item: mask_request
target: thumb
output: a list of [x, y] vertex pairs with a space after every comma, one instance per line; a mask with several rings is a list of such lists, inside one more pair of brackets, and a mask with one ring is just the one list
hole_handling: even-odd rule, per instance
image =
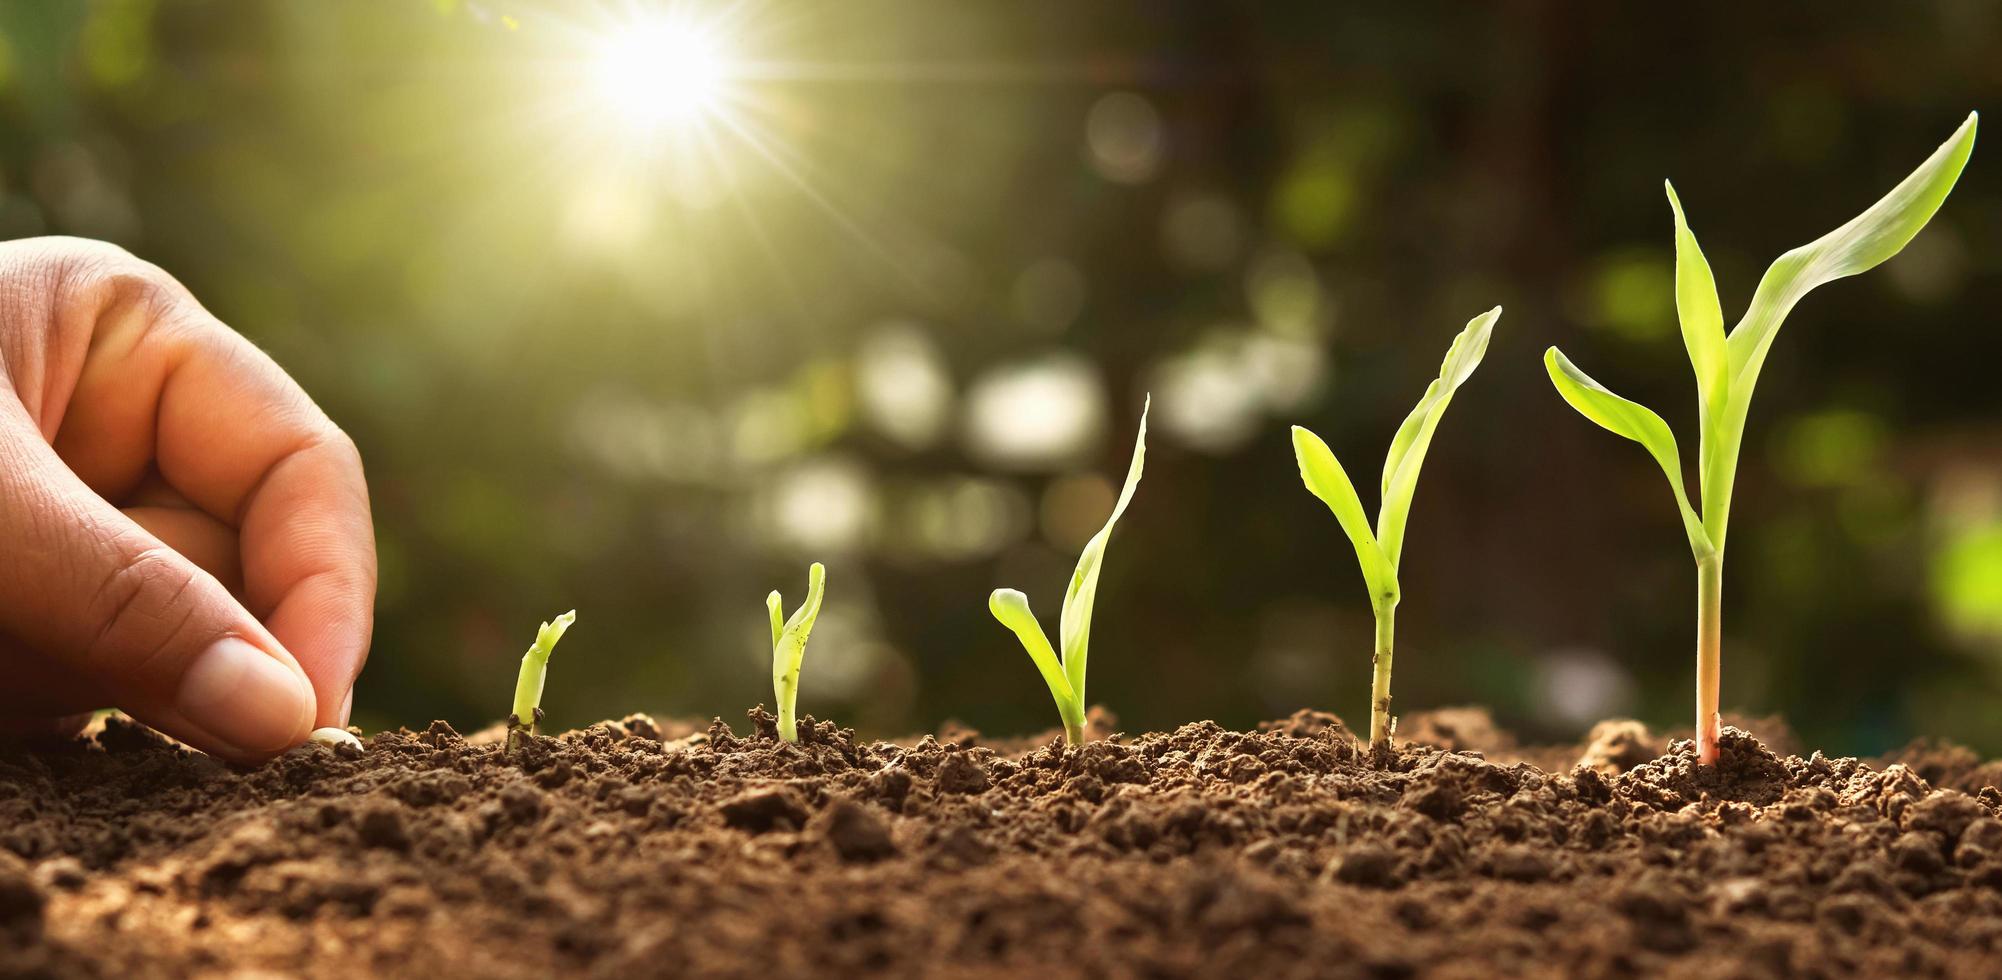
[[265, 757], [305, 740], [313, 725], [315, 701], [311, 684], [295, 660], [215, 578], [138, 526], [79, 481], [20, 412], [0, 410], [0, 629], [61, 672], [77, 677], [91, 692], [155, 728], [206, 751], [243, 762]]

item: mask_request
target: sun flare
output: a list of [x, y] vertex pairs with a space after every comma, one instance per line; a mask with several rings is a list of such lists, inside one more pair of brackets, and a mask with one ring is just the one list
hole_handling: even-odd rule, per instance
[[596, 96], [626, 127], [643, 132], [692, 126], [720, 113], [726, 106], [734, 63], [726, 42], [716, 30], [687, 17], [656, 15], [627, 24], [599, 39], [592, 52], [591, 83]]

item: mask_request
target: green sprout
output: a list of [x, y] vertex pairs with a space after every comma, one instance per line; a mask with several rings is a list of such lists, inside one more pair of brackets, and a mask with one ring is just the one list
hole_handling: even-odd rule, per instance
[[1379, 515], [1373, 532], [1351, 480], [1325, 442], [1308, 429], [1294, 425], [1292, 435], [1298, 465], [1307, 488], [1330, 508], [1353, 545], [1370, 597], [1376, 625], [1373, 662], [1370, 738], [1373, 749], [1388, 750], [1394, 725], [1390, 716], [1394, 615], [1401, 596], [1397, 576], [1409, 510], [1424, 457], [1439, 422], [1457, 389], [1469, 378], [1484, 356], [1493, 326], [1503, 311], [1497, 306], [1471, 320], [1448, 348], [1440, 373], [1394, 435], [1382, 472]]
[[573, 610], [559, 616], [552, 622], [545, 622], [539, 627], [535, 641], [522, 658], [514, 700], [513, 710], [508, 719], [508, 746], [513, 747], [522, 733], [533, 734], [544, 713], [539, 705], [545, 686], [548, 661], [557, 643], [577, 617]]
[[1651, 410], [1610, 392], [1577, 368], [1554, 346], [1545, 355], [1546, 368], [1559, 393], [1577, 410], [1599, 426], [1640, 443], [1653, 456], [1669, 481], [1698, 568], [1697, 745], [1699, 763], [1713, 764], [1718, 758], [1722, 571], [1731, 496], [1748, 407], [1761, 368], [1783, 319], [1806, 293], [1822, 284], [1866, 271], [1896, 255], [1924, 227], [1946, 198], [1971, 154], [1979, 116], [1971, 113], [1951, 138], [1883, 198], [1855, 218], [1821, 238], [1783, 254], [1766, 271], [1745, 314], [1727, 336], [1713, 275], [1687, 224], [1672, 185], [1666, 188], [1675, 223], [1677, 308], [1683, 337], [1696, 376], [1699, 414], [1699, 514], [1686, 493], [1677, 444], [1667, 424]]
[[1128, 474], [1112, 512], [1101, 529], [1086, 544], [1067, 589], [1061, 612], [1060, 633], [1063, 654], [1060, 661], [1022, 591], [998, 588], [991, 594], [989, 605], [992, 615], [1017, 636], [1047, 684], [1062, 719], [1067, 743], [1075, 746], [1084, 742], [1085, 683], [1091, 620], [1105, 550], [1115, 524], [1125, 511], [1141, 479], [1145, 453], [1147, 409], [1144, 405]]
[[789, 620], [782, 620], [782, 599], [779, 591], [771, 591], [766, 601], [772, 634], [773, 648], [772, 675], [778, 714], [779, 737], [788, 742], [798, 742], [795, 712], [799, 675], [805, 649], [822, 604], [826, 571], [820, 562], [810, 564], [808, 592], [804, 602]]

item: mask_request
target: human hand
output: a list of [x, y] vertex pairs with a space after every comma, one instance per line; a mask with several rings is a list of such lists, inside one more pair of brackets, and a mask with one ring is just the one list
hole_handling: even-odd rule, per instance
[[356, 676], [368, 652], [376, 578], [374, 542], [362, 467], [354, 445], [270, 358], [207, 312], [171, 276], [112, 245], [78, 239], [43, 238], [0, 243], [0, 725], [14, 732], [53, 727], [77, 713], [111, 705], [191, 745], [237, 762], [256, 761], [303, 741], [314, 727], [346, 725]]

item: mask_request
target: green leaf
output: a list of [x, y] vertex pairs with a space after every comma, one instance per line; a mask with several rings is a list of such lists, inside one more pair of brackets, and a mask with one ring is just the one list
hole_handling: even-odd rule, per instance
[[1060, 630], [1064, 669], [1074, 696], [1081, 706], [1084, 700], [1090, 631], [1095, 599], [1104, 553], [1115, 524], [1127, 508], [1141, 479], [1144, 465], [1147, 418], [1152, 399], [1150, 395], [1144, 404], [1129, 469], [1114, 508], [1103, 527], [1087, 542], [1068, 586], [1061, 611]]
[[1894, 256], [1927, 224], [1954, 186], [1972, 151], [1979, 117], [1972, 112], [1956, 132], [1917, 169], [1862, 214], [1815, 241], [1785, 253], [1766, 272], [1747, 311], [1728, 337], [1735, 417], [1741, 421], [1759, 370], [1782, 321], [1802, 296], [1819, 285], [1868, 270]]
[[573, 610], [559, 616], [555, 620], [541, 624], [534, 647], [545, 661], [567, 630], [576, 621], [576, 612]]
[[525, 653], [520, 666], [512, 713], [518, 728], [531, 728], [544, 691], [548, 661], [556, 645], [576, 619], [576, 611], [572, 610], [540, 625], [535, 642]]
[[1062, 713], [1076, 708], [1078, 699], [1044, 631], [1029, 606], [1026, 595], [1015, 589], [998, 589], [990, 594], [990, 611], [996, 620], [1015, 633], [1037, 668]]
[[1459, 386], [1471, 376], [1487, 349], [1493, 326], [1503, 311], [1498, 306], [1472, 319], [1453, 341], [1443, 361], [1439, 378], [1430, 384], [1422, 398], [1398, 430], [1387, 454], [1382, 477], [1381, 502], [1375, 537], [1392, 572], [1398, 569], [1408, 516], [1419, 474], [1434, 431]]
[[1702, 480], [1707, 533], [1719, 551], [1725, 542], [1736, 467], [1749, 406], [1763, 363], [1785, 317], [1804, 295], [1821, 284], [1866, 271], [1896, 255], [1929, 222], [1953, 187], [1970, 156], [1976, 136], [1979, 114], [1971, 113], [1954, 134], [1911, 174], [1862, 214], [1815, 241], [1785, 253], [1767, 269], [1744, 316], [1731, 331], [1727, 340], [1729, 391], [1722, 412], [1706, 425]]
[[1394, 606], [1400, 598], [1396, 572], [1378, 544], [1352, 483], [1334, 454], [1318, 436], [1304, 427], [1295, 425], [1291, 430], [1298, 465], [1306, 487], [1328, 506], [1351, 541], [1371, 597], [1372, 608], [1382, 610]]
[[1686, 221], [1684, 212], [1672, 184], [1665, 181], [1664, 186], [1674, 216], [1676, 253], [1676, 303], [1683, 337], [1697, 381], [1702, 425], [1707, 429], [1713, 419], [1722, 416], [1729, 389], [1728, 351], [1720, 303], [1714, 278], [1709, 265]]
[[[799, 644], [803, 647], [823, 604], [825, 587], [825, 568], [820, 562], [813, 562], [809, 569], [809, 587], [807, 596], [801, 607], [790, 617], [780, 630], [780, 637], [797, 636]], [[779, 593], [774, 592], [768, 603], [769, 609]]]
[[784, 619], [782, 605], [782, 597], [779, 591], [775, 590], [769, 593], [766, 601], [773, 645], [775, 649], [781, 638], [784, 627]]
[[1607, 430], [1640, 443], [1654, 457], [1670, 483], [1693, 550], [1699, 559], [1714, 551], [1702, 526], [1686, 495], [1676, 442], [1667, 424], [1651, 410], [1611, 392], [1577, 368], [1554, 346], [1546, 352], [1545, 363], [1553, 384], [1568, 403], [1586, 417]]

